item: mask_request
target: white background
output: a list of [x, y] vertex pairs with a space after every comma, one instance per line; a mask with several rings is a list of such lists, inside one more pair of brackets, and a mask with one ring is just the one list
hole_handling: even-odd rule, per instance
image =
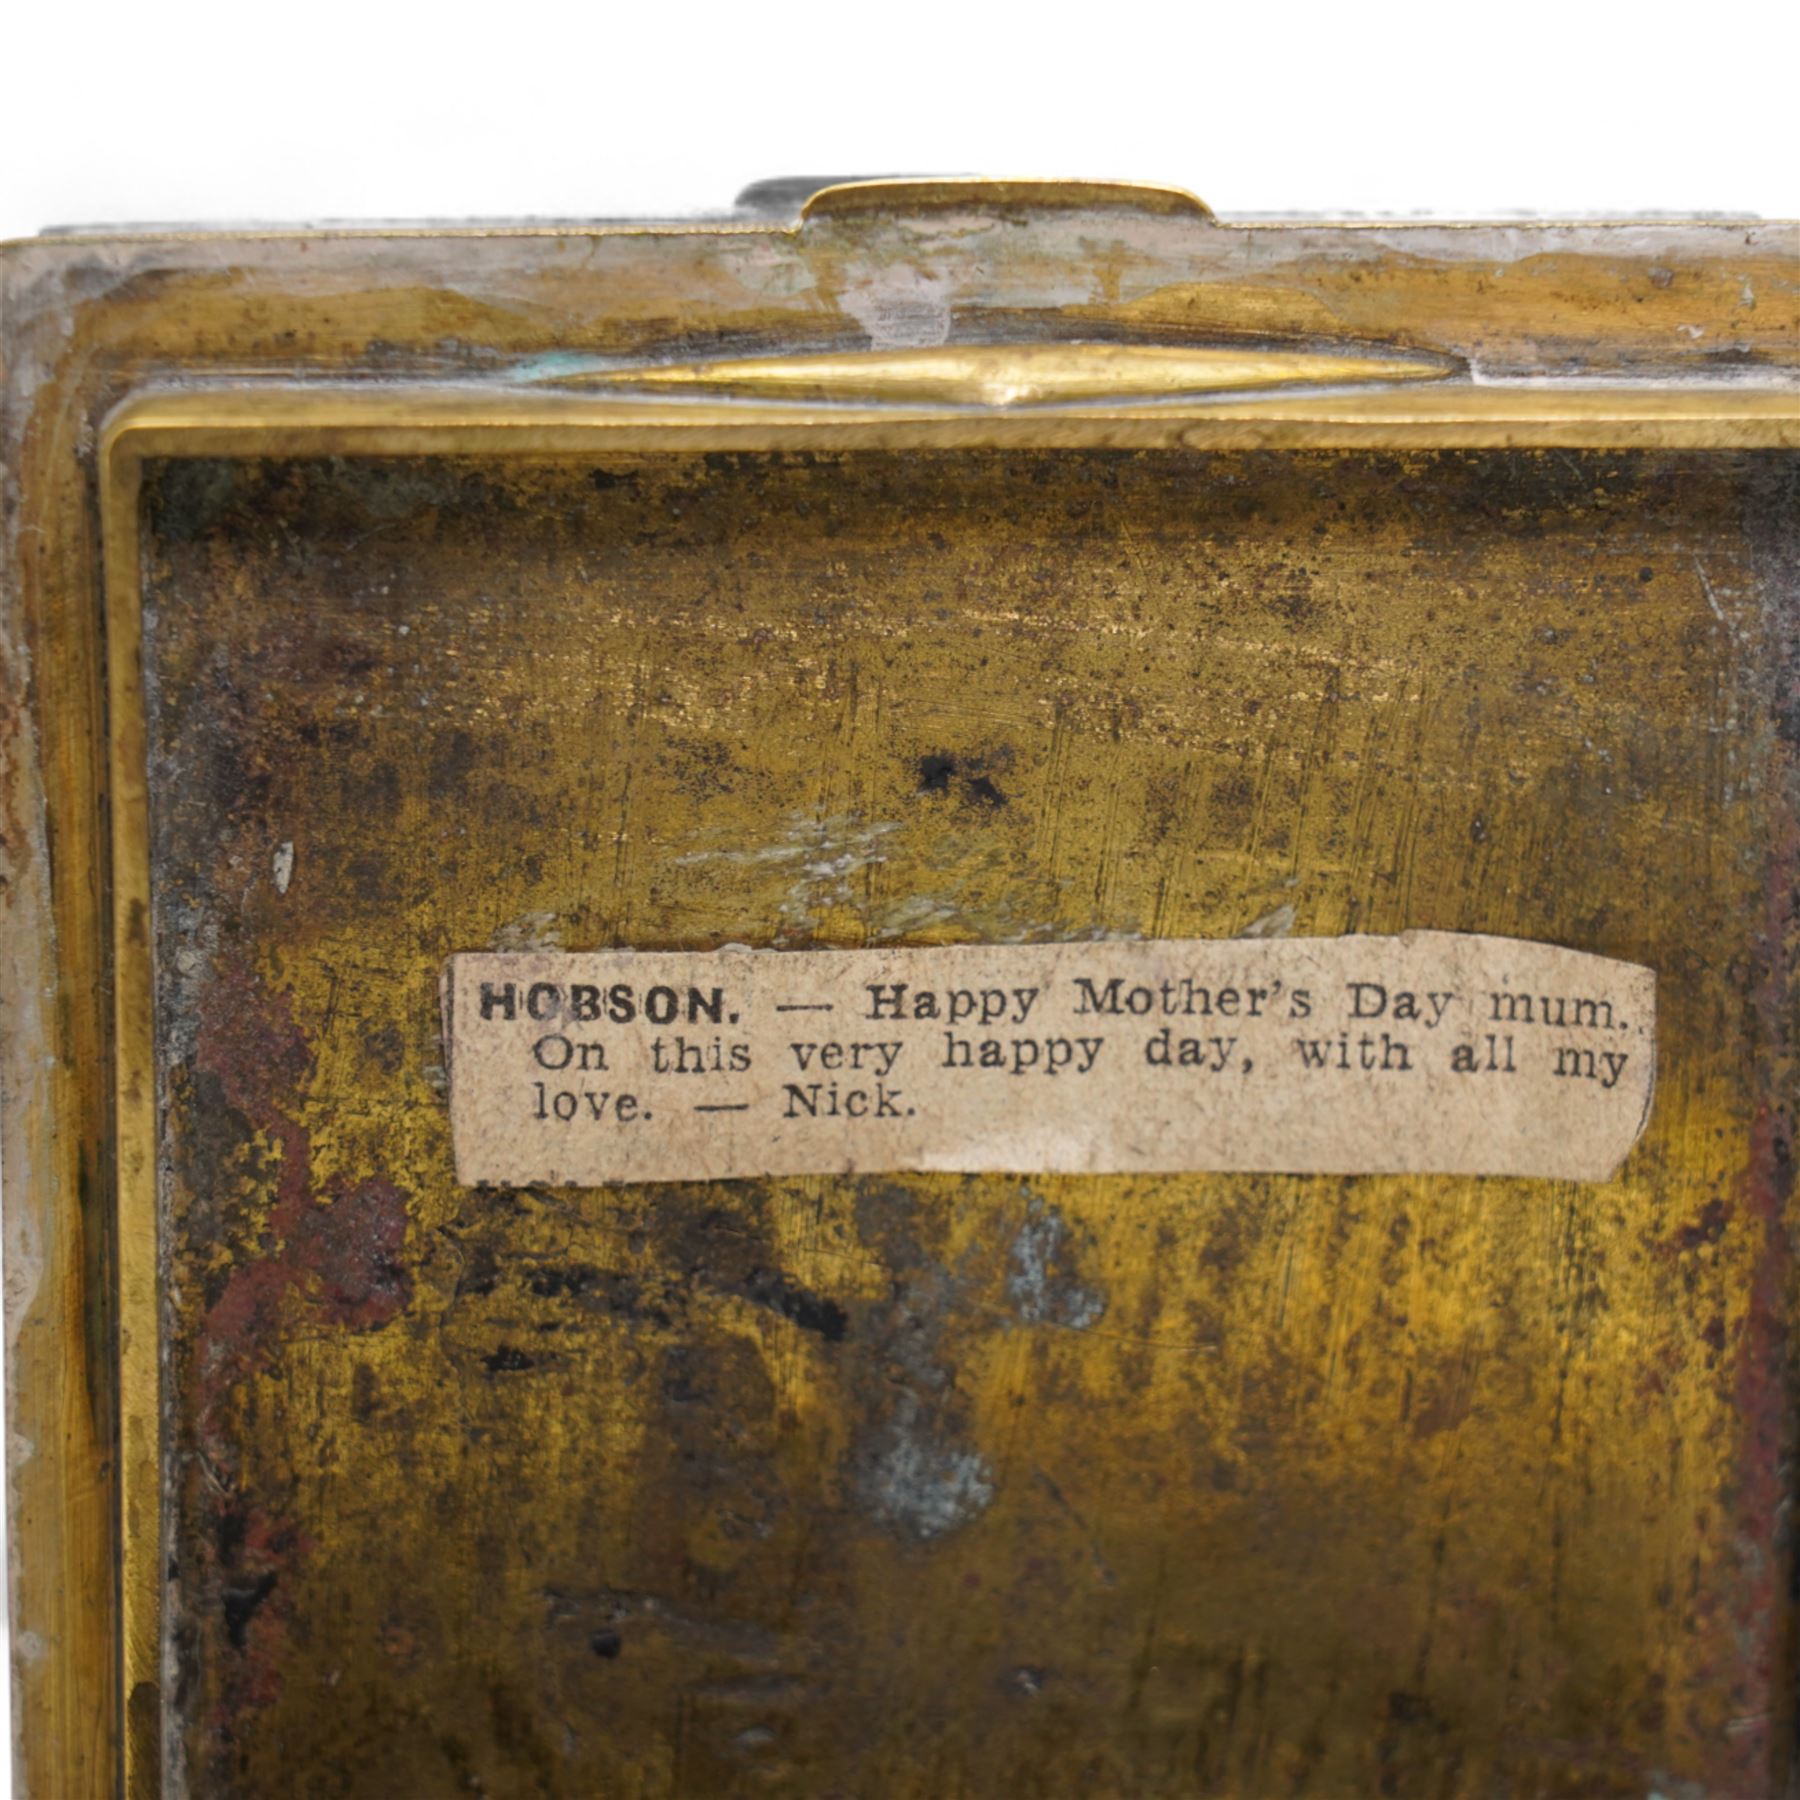
[[1800, 218], [1800, 7], [1791, 0], [1727, 7], [1519, 3], [1485, 6], [1056, 6], [782, 4], [401, 6], [331, 0], [293, 7], [11, 0], [0, 45], [0, 237], [80, 222], [671, 215], [721, 210], [748, 180], [773, 175], [960, 172], [1141, 178], [1190, 187], [1223, 213], [1450, 214], [1745, 211]]
[[745, 181], [775, 174], [908, 172], [1116, 176], [1188, 185], [1221, 212], [1287, 210], [1453, 212], [1728, 209], [1800, 217], [1800, 7], [1790, 0], [1722, 6], [1529, 0], [1384, 8], [1371, 4], [1089, 5], [747, 0], [734, 4], [414, 5], [328, 0], [293, 6], [9, 0], [0, 41], [0, 236], [76, 221], [676, 213], [724, 206]]

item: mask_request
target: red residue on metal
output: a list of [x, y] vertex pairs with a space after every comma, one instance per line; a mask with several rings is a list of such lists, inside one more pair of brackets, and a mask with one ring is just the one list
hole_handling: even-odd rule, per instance
[[244, 1504], [235, 1475], [239, 1440], [230, 1399], [235, 1389], [264, 1365], [280, 1345], [284, 1314], [295, 1307], [345, 1330], [376, 1330], [404, 1310], [412, 1284], [404, 1263], [408, 1194], [380, 1176], [335, 1181], [321, 1194], [314, 1186], [310, 1133], [288, 1111], [310, 1077], [314, 1057], [287, 995], [271, 991], [244, 967], [228, 965], [207, 989], [196, 1046], [195, 1069], [218, 1080], [227, 1102], [278, 1149], [272, 1201], [258, 1239], [264, 1253], [236, 1267], [206, 1315], [196, 1348], [199, 1446], [206, 1471], [211, 1520], [193, 1590], [223, 1614], [226, 1639], [237, 1654], [221, 1670], [211, 1725], [216, 1750], [228, 1767], [236, 1726], [247, 1714], [271, 1705], [281, 1697], [296, 1569], [312, 1546], [298, 1527]]
[[271, 1132], [282, 1119], [281, 1097], [297, 1090], [310, 1075], [313, 1059], [306, 1035], [294, 1017], [289, 995], [270, 991], [250, 970], [238, 963], [227, 963], [216, 972], [201, 1003], [196, 1046], [196, 1066], [219, 1079], [229, 1103], [243, 1112], [258, 1128]]
[[331, 1323], [350, 1329], [378, 1329], [406, 1305], [411, 1285], [402, 1258], [407, 1225], [407, 1192], [379, 1177], [336, 1182], [323, 1197], [313, 1190], [310, 1135], [285, 1109], [285, 1102], [309, 1076], [313, 1056], [287, 995], [272, 992], [239, 966], [222, 970], [206, 997], [197, 1046], [197, 1067], [219, 1079], [229, 1102], [280, 1148], [279, 1169], [263, 1237], [270, 1253], [235, 1270], [206, 1317], [205, 1337], [214, 1392], [260, 1357], [276, 1329], [281, 1308], [291, 1295], [319, 1309]]
[[[1730, 1498], [1739, 1527], [1736, 1545], [1740, 1574], [1731, 1596], [1743, 1655], [1731, 1688], [1733, 1718], [1729, 1729], [1733, 1766], [1746, 1784], [1779, 1780], [1790, 1751], [1774, 1734], [1787, 1709], [1783, 1691], [1793, 1657], [1783, 1621], [1791, 1547], [1782, 1539], [1789, 1502], [1790, 1384], [1787, 1320], [1792, 1264], [1788, 1217], [1793, 1188], [1793, 1119], [1781, 1089], [1791, 1065], [1792, 956], [1800, 913], [1796, 905], [1796, 872], [1800, 870], [1800, 823], [1777, 802], [1779, 826], [1766, 878], [1766, 912], [1756, 999], [1764, 1031], [1772, 1090], [1761, 1095], [1752, 1128], [1750, 1159], [1741, 1187], [1745, 1212], [1761, 1229], [1738, 1348], [1735, 1391], [1740, 1428], [1737, 1490]], [[1780, 766], [1773, 792], [1784, 793]]]
[[226, 1352], [223, 1361], [239, 1374], [242, 1362], [255, 1360], [275, 1332], [282, 1305], [291, 1294], [318, 1309], [334, 1325], [357, 1330], [378, 1329], [403, 1309], [410, 1295], [411, 1280], [402, 1260], [407, 1225], [406, 1192], [378, 1178], [341, 1186], [324, 1202], [305, 1194], [272, 1212], [268, 1226], [277, 1246], [270, 1256], [235, 1271], [207, 1316], [205, 1336], [211, 1345]]
[[216, 1573], [229, 1643], [242, 1653], [223, 1674], [222, 1696], [210, 1715], [214, 1732], [222, 1747], [230, 1742], [234, 1721], [246, 1711], [270, 1705], [281, 1696], [284, 1654], [290, 1633], [292, 1597], [286, 1583], [294, 1567], [314, 1548], [311, 1540], [294, 1526], [256, 1509], [241, 1514], [222, 1506], [215, 1515]]
[[406, 1192], [383, 1180], [370, 1179], [337, 1188], [328, 1204], [312, 1206], [297, 1222], [289, 1241], [287, 1263], [303, 1281], [307, 1297], [333, 1324], [352, 1329], [375, 1329], [391, 1320], [407, 1304], [412, 1280], [402, 1261], [407, 1225]]

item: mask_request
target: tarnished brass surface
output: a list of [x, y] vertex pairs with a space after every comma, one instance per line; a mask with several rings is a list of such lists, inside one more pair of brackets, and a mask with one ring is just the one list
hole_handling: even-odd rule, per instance
[[[1792, 1738], [1788, 1491], [1797, 264], [1792, 227], [1233, 228], [1159, 195], [881, 186], [817, 202], [797, 227], [66, 241], [5, 251], [8, 672], [6, 1168], [22, 1766], [31, 1793], [246, 1793], [1777, 1793]], [[688, 947], [1413, 928], [1539, 936], [1653, 965], [1666, 1021], [1651, 1129], [1614, 1183], [1192, 1177], [799, 1179], [590, 1192], [459, 1190], [451, 1177], [433, 984], [448, 952], [522, 942]]]

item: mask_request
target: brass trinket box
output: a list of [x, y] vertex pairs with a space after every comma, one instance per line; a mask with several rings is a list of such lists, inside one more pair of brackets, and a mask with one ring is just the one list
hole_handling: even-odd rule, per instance
[[[1223, 221], [1180, 191], [1097, 183], [850, 182], [709, 223], [58, 235], [0, 246], [4, 1172], [13, 1638], [21, 1792], [44, 1795], [1762, 1795], [1785, 1791], [1794, 1722], [1792, 1246], [1800, 720], [1800, 235], [1758, 220], [1474, 224]], [[1559, 1112], [1529, 1154], [1492, 1143], [1501, 1102], [1472, 1101], [1467, 1158], [1381, 1150], [1389, 1116], [1364, 1096], [1340, 1109], [1369, 1142], [1290, 1166], [1312, 1104], [1224, 1159], [1143, 1136], [1139, 1104], [1193, 1131], [1252, 1023], [1287, 1057], [1307, 1021], [1268, 997], [1366, 938], [1404, 946], [1524, 939], [1641, 972], [1626, 1133], [1588, 1168]], [[746, 1100], [708, 1100], [664, 1165], [574, 1178], [543, 1146], [565, 1092], [623, 1132], [651, 1105], [578, 1080], [585, 1038], [546, 1026], [539, 1137], [490, 1150], [474, 1033], [531, 1019], [667, 1025], [669, 1068], [728, 1079], [738, 968], [806, 976], [872, 956], [872, 1043], [936, 1031], [955, 1140], [839, 1156], [855, 1092], [896, 1114], [893, 1056], [788, 1023], [827, 990], [770, 1003], [807, 1110], [779, 1157]], [[1101, 1100], [1031, 976], [960, 982], [952, 946], [1007, 970], [1081, 966], [1107, 1031], [1147, 1045]], [[1412, 1043], [1398, 977], [1353, 972], [1378, 1068]], [[1470, 1079], [1504, 1084], [1513, 1003], [1462, 1039]], [[1628, 1029], [1612, 989], [1569, 1002], [1571, 1029]], [[1602, 1038], [1562, 1071], [1610, 1092]], [[1171, 973], [1173, 947], [1204, 943], [1224, 974]]]

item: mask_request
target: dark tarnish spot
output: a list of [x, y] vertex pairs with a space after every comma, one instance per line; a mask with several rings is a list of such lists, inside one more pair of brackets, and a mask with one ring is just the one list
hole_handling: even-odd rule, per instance
[[466, 1295], [485, 1296], [494, 1292], [499, 1280], [498, 1260], [492, 1245], [482, 1243], [474, 1246], [469, 1252], [467, 1261], [456, 1285], [456, 1293], [459, 1298]]
[[1396, 1725], [1411, 1726], [1423, 1724], [1437, 1725], [1436, 1715], [1428, 1698], [1415, 1693], [1397, 1690], [1388, 1695], [1388, 1716]]
[[710, 1406], [714, 1397], [710, 1384], [698, 1373], [689, 1347], [677, 1344], [666, 1352], [661, 1391], [664, 1402], [671, 1407]]
[[491, 1374], [528, 1371], [536, 1366], [536, 1359], [511, 1345], [502, 1345], [495, 1351], [481, 1360]]
[[245, 485], [237, 463], [221, 459], [176, 458], [159, 464], [146, 497], [146, 508], [153, 513], [157, 535], [176, 545], [195, 543], [216, 529], [220, 520], [243, 496]]
[[345, 872], [348, 883], [358, 899], [370, 906], [389, 904], [393, 870], [387, 858], [376, 854], [368, 854], [352, 858]]
[[1380, 1791], [1385, 1794], [1412, 1790], [1406, 1776], [1422, 1766], [1437, 1767], [1442, 1759], [1443, 1740], [1450, 1727], [1425, 1694], [1396, 1689], [1388, 1694], [1385, 1720], [1376, 1748], [1383, 1770]]
[[968, 803], [987, 808], [1003, 808], [1008, 800], [989, 771], [997, 763], [1003, 765], [1011, 760], [1008, 753], [963, 759], [947, 752], [934, 752], [921, 757], [917, 765], [917, 793], [931, 796], [947, 795], [959, 787], [962, 798]]
[[944, 794], [949, 792], [952, 779], [956, 772], [956, 759], [948, 754], [934, 753], [921, 758], [918, 765], [918, 791], [923, 794]]
[[1707, 1202], [1696, 1221], [1679, 1229], [1673, 1240], [1674, 1246], [1679, 1252], [1691, 1252], [1705, 1245], [1717, 1244], [1724, 1235], [1729, 1221], [1729, 1210], [1723, 1201], [1715, 1197]]
[[592, 1292], [601, 1282], [601, 1272], [593, 1265], [577, 1263], [559, 1266], [545, 1266], [533, 1270], [525, 1283], [532, 1294], [541, 1298], [580, 1298]]
[[738, 1212], [712, 1207], [695, 1213], [671, 1204], [665, 1212], [661, 1236], [669, 1260], [680, 1272], [679, 1281], [692, 1289], [737, 1297], [775, 1312], [798, 1327], [834, 1342], [842, 1341], [848, 1331], [848, 1315], [840, 1304], [819, 1294], [770, 1263], [773, 1251], [758, 1211]]
[[[539, 1264], [524, 1276], [524, 1286], [534, 1298], [573, 1303], [585, 1311], [608, 1315], [628, 1321], [644, 1320], [667, 1329], [673, 1321], [666, 1296], [646, 1295], [643, 1282], [630, 1272], [600, 1269], [592, 1264], [574, 1262], [563, 1264]], [[492, 1249], [483, 1249], [490, 1269], [494, 1263]], [[492, 1281], [481, 1291], [491, 1291]]]
[[478, 763], [478, 747], [476, 737], [465, 729], [457, 729], [451, 735], [447, 743], [432, 760], [427, 779], [428, 793], [435, 798], [443, 798], [461, 793], [466, 786]]
[[622, 1639], [618, 1631], [603, 1629], [593, 1632], [589, 1641], [591, 1651], [598, 1657], [608, 1660], [618, 1659], [622, 1651]]
[[777, 1270], [758, 1269], [751, 1272], [740, 1290], [745, 1298], [779, 1313], [802, 1329], [816, 1333], [830, 1342], [841, 1342], [847, 1333], [848, 1318], [844, 1308], [828, 1298], [816, 1294]]
[[246, 1583], [225, 1585], [222, 1595], [222, 1610], [228, 1638], [234, 1649], [245, 1650], [250, 1622], [277, 1585], [278, 1574], [268, 1572]]
[[368, 1030], [361, 1040], [362, 1053], [369, 1062], [385, 1074], [396, 1074], [403, 1064], [405, 1052], [405, 1038], [399, 1026], [391, 1022]]
[[496, 1747], [505, 1755], [507, 1768], [518, 1770], [519, 1784], [515, 1791], [543, 1794], [552, 1792], [559, 1759], [540, 1729], [537, 1710], [530, 1699], [510, 1682], [495, 1680], [489, 1686], [490, 1718]]
[[359, 1362], [354, 1369], [352, 1381], [351, 1415], [360, 1424], [366, 1425], [376, 1417], [380, 1403], [380, 1383], [375, 1370], [367, 1363]]

